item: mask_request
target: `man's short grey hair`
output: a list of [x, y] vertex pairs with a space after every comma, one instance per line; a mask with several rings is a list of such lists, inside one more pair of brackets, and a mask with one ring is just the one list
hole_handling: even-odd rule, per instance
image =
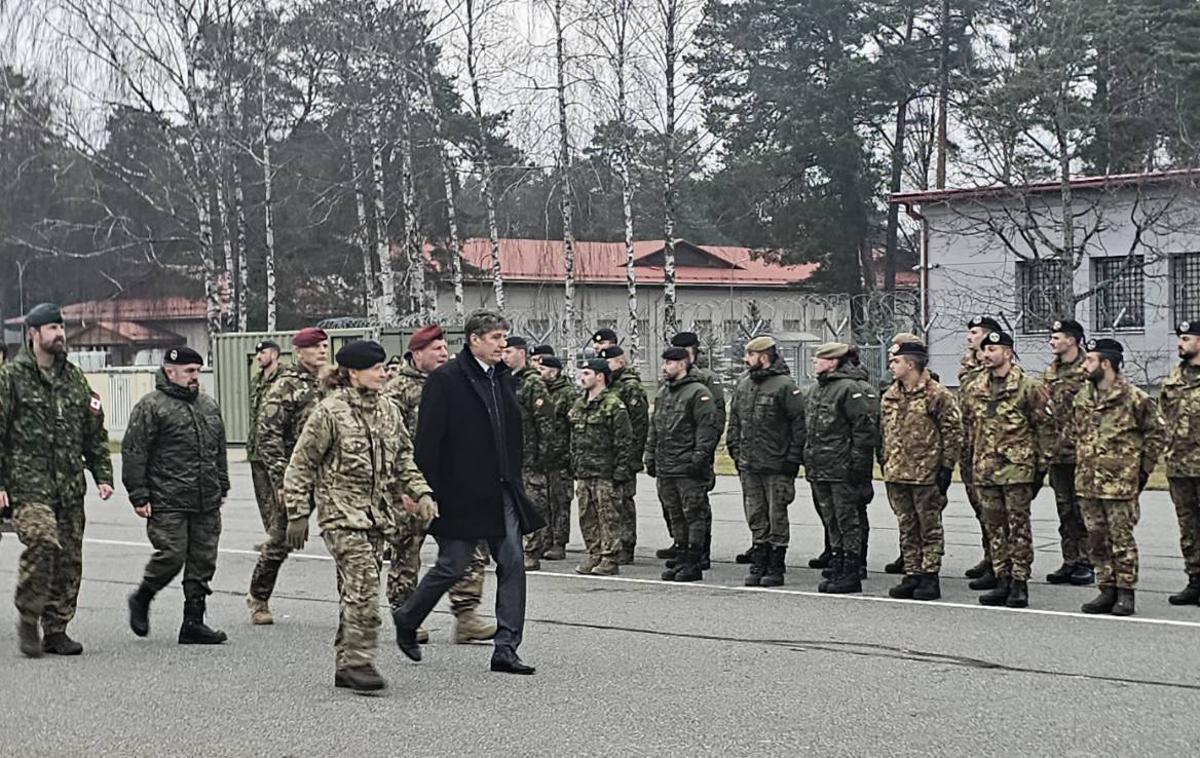
[[511, 329], [509, 321], [498, 312], [486, 310], [472, 312], [467, 318], [464, 329], [468, 339], [472, 335], [481, 337], [492, 332], [499, 330], [507, 331]]

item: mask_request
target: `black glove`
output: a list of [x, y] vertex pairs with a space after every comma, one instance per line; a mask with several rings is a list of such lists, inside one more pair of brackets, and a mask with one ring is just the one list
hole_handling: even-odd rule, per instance
[[1034, 473], [1034, 480], [1032, 484], [1032, 497], [1036, 498], [1040, 491], [1044, 486], [1047, 473], [1044, 469], [1036, 469]]
[[1150, 474], [1143, 469], [1140, 469], [1138, 476], [1138, 491], [1139, 493], [1143, 492], [1148, 482]]
[[952, 482], [952, 475], [953, 469], [949, 467], [942, 467], [937, 474], [937, 485], [942, 495], [946, 495]]
[[800, 467], [798, 463], [785, 463], [783, 473], [785, 475], [794, 480], [798, 476]]
[[648, 476], [652, 478], [656, 477], [656, 466], [653, 462], [649, 462], [645, 464], [645, 469]]

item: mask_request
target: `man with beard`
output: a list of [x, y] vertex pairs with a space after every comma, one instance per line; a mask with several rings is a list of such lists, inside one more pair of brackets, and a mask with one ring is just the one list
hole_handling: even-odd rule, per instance
[[1089, 549], [1100, 591], [1098, 598], [1082, 606], [1083, 613], [1108, 613], [1127, 617], [1135, 612], [1134, 590], [1138, 569], [1138, 552], [1133, 532], [1139, 517], [1138, 499], [1165, 446], [1165, 426], [1157, 406], [1147, 394], [1131, 384], [1119, 373], [1123, 362], [1123, 347], [1114, 339], [1089, 340], [1083, 366], [1088, 382], [1074, 398], [1073, 430], [1077, 453], [1075, 488], [1081, 501], [1081, 512], [1087, 528]]
[[258, 449], [258, 425], [263, 399], [279, 375], [280, 348], [273, 340], [262, 340], [255, 346], [255, 359], [260, 371], [251, 379], [250, 391], [249, 426], [246, 447], [247, 460], [250, 464], [255, 497], [265, 531], [269, 531], [271, 523], [271, 515], [275, 507], [275, 491], [267, 468]]
[[1190, 322], [1184, 321], [1177, 326], [1179, 364], [1174, 367], [1162, 385], [1159, 398], [1160, 407], [1166, 421], [1167, 436], [1166, 453], [1166, 472], [1180, 530], [1180, 542], [1188, 583], [1184, 590], [1167, 598], [1172, 605], [1192, 605], [1200, 603], [1200, 321]]
[[32, 308], [25, 319], [29, 340], [15, 359], [0, 368], [0, 483], [0, 512], [11, 506], [17, 537], [26, 546], [18, 562], [15, 603], [19, 616], [17, 629], [21, 653], [35, 659], [43, 654], [70, 655], [82, 654], [83, 646], [68, 636], [65, 628], [74, 619], [82, 572], [82, 545], [85, 522], [84, 499], [86, 488], [85, 469], [91, 472], [102, 500], [111, 498], [113, 476], [103, 412], [98, 395], [92, 392], [82, 371], [68, 360], [63, 320], [59, 307], [45, 302]]
[[[960, 470], [965, 492], [979, 524], [984, 555], [982, 560], [964, 574], [973, 581], [968, 586], [974, 590], [989, 590], [996, 587], [996, 579], [993, 569], [990, 540], [987, 532], [980, 499], [973, 483], [973, 433], [964, 407], [963, 418], [964, 426]], [[976, 316], [967, 323], [966, 341], [967, 349], [961, 359], [958, 375], [960, 399], [963, 391], [973, 379], [986, 372], [982, 357], [982, 342], [988, 335], [1002, 332], [999, 322], [989, 316]]]

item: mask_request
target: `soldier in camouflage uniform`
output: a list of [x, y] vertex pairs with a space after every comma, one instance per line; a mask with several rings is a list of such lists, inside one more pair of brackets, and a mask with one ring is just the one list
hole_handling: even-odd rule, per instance
[[[528, 360], [526, 339], [513, 335], [508, 340], [503, 359], [511, 371], [515, 382], [515, 393], [522, 412], [523, 430], [523, 452], [522, 475], [526, 493], [541, 517], [549, 524], [549, 484], [548, 479], [550, 451], [549, 447], [554, 437], [554, 403], [536, 368]], [[540, 570], [540, 560], [549, 540], [549, 526], [524, 537], [526, 571]]]
[[695, 581], [703, 578], [703, 559], [708, 525], [711, 518], [707, 497], [709, 482], [713, 475], [713, 456], [721, 435], [721, 419], [712, 392], [705, 384], [683, 348], [673, 347], [663, 352], [663, 381], [655, 402], [644, 455], [647, 474], [656, 478], [658, 496], [668, 516], [674, 541], [673, 553], [676, 557], [668, 560], [662, 579], [666, 581]]
[[813, 486], [814, 496], [828, 530], [832, 552], [829, 577], [818, 586], [819, 591], [839, 594], [861, 592], [862, 570], [862, 529], [860, 519], [864, 486], [872, 481], [874, 453], [878, 438], [877, 422], [878, 402], [872, 390], [863, 383], [850, 360], [850, 346], [843, 343], [825, 343], [814, 351], [813, 368], [819, 382], [809, 393], [805, 411], [806, 435], [804, 457], [806, 478]]
[[275, 507], [272, 513], [267, 540], [263, 545], [252, 576], [246, 601], [254, 625], [274, 624], [268, 602], [274, 589], [280, 568], [291, 550], [286, 539], [287, 517], [282, 493], [285, 473], [294, 448], [309, 414], [323, 395], [318, 374], [328, 361], [328, 338], [323, 330], [311, 327], [299, 331], [292, 339], [296, 365], [281, 368], [278, 377], [263, 398], [258, 421], [258, 451], [267, 470], [275, 496]]
[[377, 342], [354, 341], [337, 352], [338, 369], [326, 380], [330, 394], [313, 409], [297, 442], [285, 476], [288, 546], [299, 550], [306, 540], [310, 512], [315, 508], [324, 541], [336, 565], [340, 600], [340, 620], [335, 640], [336, 660], [335, 686], [362, 691], [382, 690], [386, 685], [374, 665], [380, 621], [378, 606], [379, 582], [383, 545], [395, 528], [394, 512], [401, 507], [428, 523], [438, 514], [431, 490], [415, 464], [411, 440], [396, 405], [379, 395], [386, 380], [385, 352]]
[[[66, 635], [66, 626], [74, 619], [82, 572], [82, 544], [85, 521], [84, 500], [86, 489], [85, 469], [91, 472], [102, 500], [111, 497], [113, 476], [102, 406], [80, 369], [68, 361], [63, 321], [59, 308], [48, 303], [35, 306], [24, 319], [29, 331], [28, 342], [14, 359], [0, 367], [0, 510], [12, 506], [16, 536], [26, 546], [18, 562], [15, 603], [19, 616], [17, 627], [20, 651], [28, 657], [39, 657], [45, 652], [61, 655], [80, 655], [83, 646]], [[39, 636], [39, 620], [44, 639]]]
[[636, 474], [643, 470], [643, 460], [649, 426], [649, 402], [640, 376], [635, 367], [630, 364], [629, 358], [619, 346], [607, 346], [598, 353], [598, 357], [606, 360], [612, 373], [612, 389], [622, 401], [629, 415], [632, 438], [632, 463], [635, 475], [620, 488], [620, 547], [618, 560], [623, 566], [634, 562], [637, 533], [637, 515], [635, 499], [637, 482]]
[[762, 336], [749, 341], [745, 347], [744, 361], [749, 368], [735, 389], [730, 408], [727, 445], [741, 480], [746, 519], [752, 535], [752, 562], [745, 584], [749, 586], [781, 586], [784, 582], [786, 550], [790, 542], [789, 506], [795, 497], [795, 481], [803, 461], [805, 434], [804, 399], [772, 337]]
[[[396, 405], [410, 437], [416, 433], [420, 400], [427, 376], [446, 363], [449, 357], [444, 332], [440, 326], [429, 325], [415, 331], [409, 338], [408, 349], [398, 374], [387, 382], [381, 394]], [[414, 591], [421, 566], [421, 551], [426, 538], [425, 523], [418, 517], [398, 507], [393, 514], [396, 528], [390, 537], [391, 555], [387, 579], [387, 599], [392, 608], [399, 608]], [[486, 546], [481, 543], [466, 572], [448, 593], [455, 620], [453, 639], [456, 643], [490, 640], [495, 636], [496, 626], [484, 621], [477, 612], [482, 596], [487, 557]], [[417, 631], [418, 643], [428, 642], [428, 631], [419, 627]]]
[[1088, 533], [1088, 543], [1100, 593], [1096, 599], [1082, 606], [1082, 612], [1128, 616], [1135, 612], [1134, 588], [1137, 580], [1138, 552], [1133, 532], [1139, 518], [1138, 498], [1165, 447], [1166, 431], [1158, 406], [1147, 394], [1127, 381], [1120, 373], [1124, 348], [1114, 339], [1094, 339], [1088, 342], [1084, 368], [1089, 382], [1077, 393], [1073, 406], [1073, 433], [1076, 443], [1077, 457], [1075, 485]]
[[987, 372], [975, 376], [961, 391], [961, 402], [965, 428], [970, 430], [973, 456], [973, 483], [982, 508], [991, 549], [996, 586], [980, 597], [980, 604], [1026, 607], [1028, 603], [1028, 582], [1033, 555], [1030, 515], [1031, 502], [1045, 477], [1043, 452], [1051, 447], [1053, 429], [1047, 418], [1047, 399], [1045, 386], [1029, 377], [1014, 363], [1013, 338], [1004, 332], [990, 332], [983, 341], [982, 360]]
[[265, 531], [269, 531], [275, 506], [276, 488], [272, 485], [269, 472], [258, 450], [258, 424], [263, 399], [279, 375], [279, 363], [280, 349], [277, 343], [269, 339], [258, 342], [255, 348], [256, 359], [259, 369], [251, 381], [249, 396], [249, 411], [246, 450], [247, 459], [250, 464], [255, 497]]
[[612, 374], [605, 359], [597, 358], [588, 361], [579, 373], [579, 382], [586, 395], [577, 400], [569, 411], [570, 435], [570, 467], [579, 495], [580, 525], [587, 553], [575, 572], [582, 574], [613, 575], [619, 573], [618, 553], [620, 548], [619, 511], [622, 487], [633, 477], [633, 437], [627, 410], [615, 392], [607, 386]]
[[184, 617], [177, 640], [181, 644], [219, 644], [226, 641], [226, 635], [205, 625], [206, 598], [211, 592], [209, 584], [215, 572], [222, 523], [220, 510], [229, 489], [225, 427], [216, 401], [198, 390], [203, 357], [187, 346], [169, 350], [156, 380], [156, 390], [141, 398], [133, 409], [122, 443], [122, 479], [136, 513], [147, 521], [147, 535], [156, 552], [147, 565], [139, 589], [129, 597], [130, 627], [138, 637], [149, 634], [149, 607], [153, 597], [183, 571]]
[[968, 322], [966, 335], [967, 349], [961, 359], [957, 377], [959, 382], [960, 408], [963, 412], [964, 425], [962, 450], [959, 469], [965, 492], [979, 524], [984, 555], [980, 562], [968, 570], [965, 575], [972, 580], [968, 586], [975, 590], [990, 590], [998, 586], [993, 567], [990, 540], [987, 532], [980, 499], [973, 483], [973, 430], [967, 426], [968, 418], [961, 401], [962, 392], [973, 379], [987, 372], [981, 358], [982, 340], [990, 334], [1002, 332], [1000, 324], [991, 316], [976, 316]]
[[549, 469], [547, 475], [549, 506], [546, 547], [541, 557], [547, 560], [566, 560], [566, 546], [570, 538], [571, 503], [574, 497], [574, 482], [570, 470], [570, 422], [568, 416], [573, 405], [580, 395], [577, 389], [563, 372], [563, 364], [556, 355], [543, 353], [537, 359], [537, 367], [552, 399], [554, 420], [552, 441], [549, 447], [547, 462]]
[[1042, 379], [1047, 388], [1055, 445], [1048, 451], [1049, 481], [1054, 492], [1059, 520], [1059, 532], [1063, 563], [1059, 569], [1047, 575], [1047, 581], [1053, 584], [1068, 583], [1081, 586], [1092, 583], [1094, 575], [1087, 553], [1087, 531], [1080, 512], [1079, 501], [1074, 487], [1075, 471], [1075, 445], [1071, 430], [1074, 398], [1086, 381], [1083, 360], [1084, 329], [1079, 322], [1067, 319], [1053, 322], [1049, 344], [1054, 355], [1052, 363], [1046, 368]]
[[909, 342], [891, 346], [889, 368], [896, 379], [881, 398], [882, 440], [879, 456], [890, 503], [897, 517], [905, 576], [901, 583], [889, 590], [890, 597], [934, 600], [941, 597], [939, 576], [944, 546], [942, 515], [953, 470], [960, 454], [962, 435], [961, 414], [953, 394], [932, 379], [927, 369], [928, 354], [923, 342]]
[[1175, 506], [1180, 532], [1180, 544], [1189, 583], [1182, 591], [1169, 597], [1169, 602], [1174, 605], [1200, 605], [1200, 322], [1180, 322], [1177, 328], [1179, 364], [1173, 368], [1161, 387], [1159, 398], [1160, 407], [1166, 422], [1167, 440], [1165, 459], [1170, 494]]

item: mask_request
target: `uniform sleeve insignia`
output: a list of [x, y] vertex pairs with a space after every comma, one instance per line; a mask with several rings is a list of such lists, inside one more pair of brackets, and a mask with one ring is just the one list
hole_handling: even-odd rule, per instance
[[544, 403], [544, 399], [540, 398], [534, 402], [535, 407], [540, 408]]
[[89, 411], [94, 415], [100, 415], [102, 411], [102, 404], [99, 395], [92, 391], [89, 401]]
[[802, 390], [798, 389], [794, 389], [791, 394], [796, 395], [800, 394]]
[[852, 399], [855, 399], [863, 397], [863, 393], [855, 393], [852, 395]]
[[707, 401], [711, 400], [711, 396], [703, 395], [700, 397], [700, 401]]

